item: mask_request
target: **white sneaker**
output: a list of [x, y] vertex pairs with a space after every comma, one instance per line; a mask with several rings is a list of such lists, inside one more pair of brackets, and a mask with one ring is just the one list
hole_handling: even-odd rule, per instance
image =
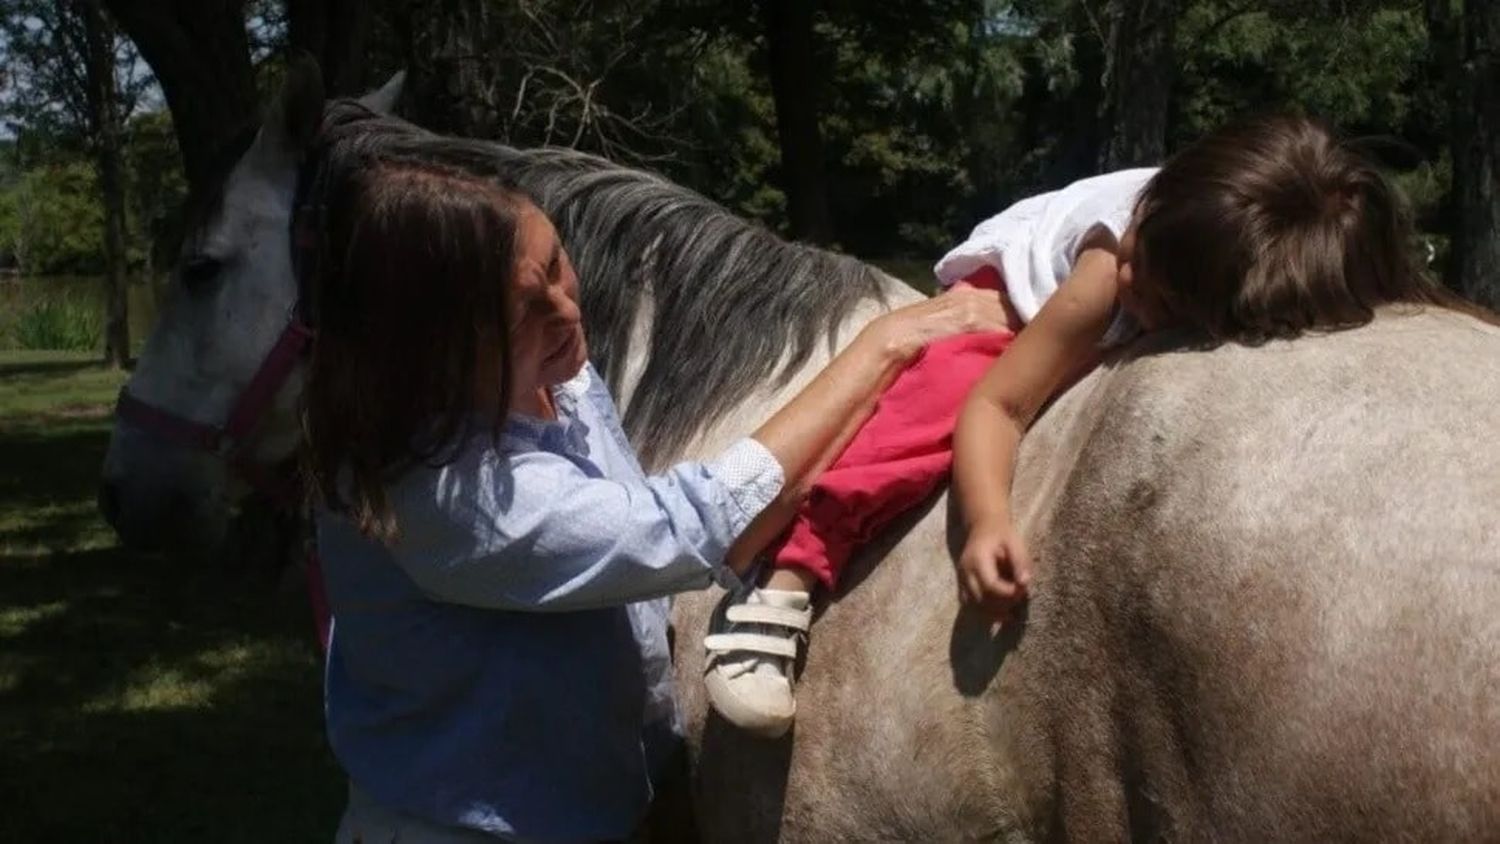
[[739, 728], [770, 738], [779, 737], [790, 728], [796, 711], [792, 678], [799, 642], [805, 641], [812, 615], [809, 592], [757, 589], [750, 591], [742, 602], [727, 596], [714, 618], [704, 644], [708, 657], [705, 682], [710, 704], [725, 719]]

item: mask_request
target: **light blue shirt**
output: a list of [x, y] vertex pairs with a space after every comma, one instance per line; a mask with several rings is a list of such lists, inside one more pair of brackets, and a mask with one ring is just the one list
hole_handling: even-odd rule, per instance
[[497, 447], [487, 431], [470, 438], [450, 465], [406, 472], [389, 490], [401, 537], [392, 548], [363, 537], [348, 520], [325, 511], [317, 519], [319, 549], [336, 622], [325, 675], [329, 743], [355, 785], [381, 804], [432, 822], [530, 840], [573, 841], [625, 838], [635, 829], [651, 797], [653, 768], [671, 751], [677, 736], [666, 634], [669, 594], [739, 581], [722, 563], [732, 542], [782, 488], [782, 468], [761, 444], [743, 439], [713, 462], [681, 464], [647, 478], [625, 438], [602, 380], [589, 368], [555, 392], [558, 422], [511, 416]]

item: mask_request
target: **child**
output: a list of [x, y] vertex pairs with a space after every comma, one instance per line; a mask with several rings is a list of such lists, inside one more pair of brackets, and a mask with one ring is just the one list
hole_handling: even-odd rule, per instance
[[[1139, 192], [1156, 171], [1135, 168], [1082, 180], [1061, 190], [1027, 198], [978, 226], [966, 241], [951, 251], [934, 267], [939, 283], [947, 289], [973, 287], [998, 291], [1010, 317], [1011, 331], [959, 336], [933, 344], [884, 393], [875, 414], [816, 483], [784, 540], [767, 554], [771, 570], [763, 585], [724, 608], [705, 644], [711, 660], [705, 683], [712, 706], [732, 724], [767, 736], [781, 735], [790, 725], [796, 711], [790, 667], [811, 622], [810, 594], [818, 583], [832, 590], [851, 555], [896, 518], [924, 500], [946, 480], [952, 461], [952, 436], [957, 415], [973, 385], [1018, 336], [1013, 331], [1036, 316], [1042, 304], [1075, 270], [1114, 273], [1114, 250], [1130, 219]], [[1113, 343], [1131, 336], [1132, 325], [1121, 315], [1103, 342]]]
[[1145, 328], [1176, 327], [1211, 342], [1259, 343], [1271, 339], [1369, 324], [1381, 306], [1399, 304], [1436, 306], [1469, 313], [1492, 323], [1496, 317], [1448, 292], [1426, 276], [1412, 249], [1415, 234], [1400, 195], [1371, 163], [1310, 119], [1282, 116], [1257, 120], [1218, 131], [1180, 152], [1145, 187], [1118, 252], [1116, 272], [1076, 273], [1042, 309], [1008, 354], [988, 372], [965, 405], [956, 435], [956, 484], [969, 536], [957, 566], [964, 599], [1003, 619], [1027, 594], [1032, 562], [1010, 515], [1009, 498], [1019, 441], [1041, 407], [1073, 375], [1094, 365], [1095, 343], [1120, 303]]
[[[1224, 129], [1184, 149], [1159, 171], [1128, 171], [1078, 183], [1063, 191], [1026, 200], [975, 230], [973, 237], [938, 264], [940, 278], [996, 268], [1013, 307], [1028, 324], [990, 368], [965, 404], [955, 437], [955, 483], [969, 535], [957, 567], [963, 598], [1002, 619], [1027, 595], [1032, 570], [1026, 548], [1009, 515], [1009, 492], [1019, 440], [1045, 402], [1066, 383], [1095, 364], [1101, 347], [1129, 338], [1138, 328], [1178, 327], [1215, 342], [1254, 342], [1367, 324], [1382, 304], [1405, 303], [1443, 306], [1495, 320], [1426, 278], [1409, 249], [1414, 233], [1397, 194], [1375, 167], [1307, 118], [1271, 117]], [[710, 642], [709, 698], [728, 720], [769, 734], [786, 729], [794, 712], [789, 675], [791, 659]], [[748, 596], [744, 609], [729, 607], [725, 620], [760, 623], [760, 638], [805, 633], [787, 616], [745, 610], [758, 604], [805, 609], [808, 594], [782, 585], [812, 582], [799, 572], [777, 567], [764, 587]], [[829, 517], [815, 496], [795, 531], [820, 532]], [[884, 524], [901, 506], [888, 503], [874, 511], [870, 525]], [[822, 582], [832, 585], [840, 559], [833, 562]], [[849, 451], [880, 452], [857, 439]], [[844, 502], [863, 508], [873, 495]], [[797, 552], [783, 550], [780, 557], [792, 562]]]

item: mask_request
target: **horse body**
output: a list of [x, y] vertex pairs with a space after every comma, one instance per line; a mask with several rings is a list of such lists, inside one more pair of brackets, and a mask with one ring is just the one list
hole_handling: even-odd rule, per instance
[[[699, 819], [708, 840], [912, 840], [1160, 837], [1279, 838], [1373, 835], [1479, 839], [1500, 824], [1500, 712], [1494, 698], [1500, 649], [1500, 421], [1485, 413], [1500, 397], [1500, 332], [1449, 314], [1386, 315], [1365, 329], [1265, 346], [1182, 353], [1140, 342], [1059, 397], [1025, 440], [1015, 486], [1019, 518], [1039, 559], [1039, 580], [1024, 623], [998, 632], [960, 609], [950, 563], [957, 539], [942, 495], [861, 555], [814, 625], [793, 734], [773, 743], [741, 734], [709, 715], [701, 688], [702, 637], [716, 594], [681, 595], [675, 604], [679, 690], [694, 752]], [[555, 221], [579, 270], [594, 357], [621, 402], [628, 432], [649, 463], [709, 454], [754, 428], [876, 313], [920, 295], [854, 260], [785, 243], [666, 181], [565, 151], [518, 152], [495, 144], [436, 138], [391, 120], [389, 147], [488, 170], [527, 189]], [[130, 388], [178, 414], [211, 422], [244, 384], [296, 299], [286, 230], [296, 173], [272, 122], [252, 147], [205, 232], [218, 233], [221, 272], [164, 313]], [[157, 524], [175, 501], [205, 502], [189, 514], [205, 520], [233, 496], [222, 468], [117, 425], [105, 467], [118, 523]], [[292, 378], [264, 423], [259, 448], [268, 459], [290, 452], [299, 379]], [[258, 184], [282, 204], [254, 201]]]
[[1364, 329], [1258, 347], [1173, 352], [1148, 339], [1083, 380], [1048, 409], [1023, 444], [1015, 491], [1018, 515], [1039, 559], [1038, 582], [1023, 624], [997, 634], [959, 609], [949, 559], [955, 543], [945, 496], [935, 500], [892, 545], [870, 549], [814, 625], [794, 733], [774, 743], [739, 734], [708, 713], [701, 689], [701, 634], [714, 597], [687, 594], [677, 601], [680, 692], [695, 729], [701, 819], [708, 840], [891, 840], [1148, 838], [1294, 840], [1337, 838], [1484, 839], [1500, 821], [1500, 664], [1500, 420], [1474, 411], [1500, 398], [1500, 331], [1457, 314], [1389, 313]]

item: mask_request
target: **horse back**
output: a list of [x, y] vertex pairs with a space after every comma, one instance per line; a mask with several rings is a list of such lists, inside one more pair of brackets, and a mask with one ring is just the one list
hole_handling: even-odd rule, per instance
[[1500, 827], [1500, 709], [1493, 701], [1500, 678], [1500, 416], [1500, 332], [1454, 314], [1387, 315], [1364, 329], [1251, 348], [1231, 346], [1208, 352], [1137, 351], [1093, 374], [1042, 422], [1025, 451], [1016, 490], [1042, 569], [1022, 648], [1047, 655], [1050, 682], [1018, 690], [1046, 719], [1044, 730], [1056, 761], [1058, 802], [1050, 831], [1074, 838], [1145, 836], [1284, 839], [1408, 836], [1473, 841]]

